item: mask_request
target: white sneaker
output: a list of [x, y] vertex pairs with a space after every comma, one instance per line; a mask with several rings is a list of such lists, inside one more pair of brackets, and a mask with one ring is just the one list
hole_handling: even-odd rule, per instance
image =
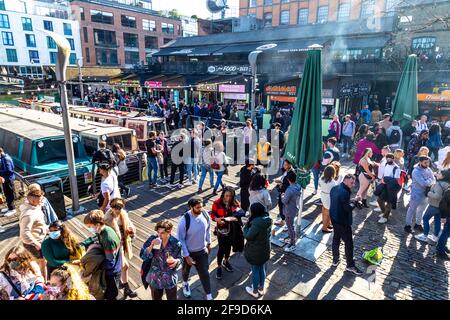
[[371, 201], [369, 204], [369, 205], [377, 207], [378, 206], [378, 202], [376, 201]]
[[373, 211], [376, 212], [381, 212], [383, 211], [379, 208], [374, 208]]
[[380, 218], [384, 217], [384, 213], [382, 213], [378, 215], [378, 218]]
[[3, 214], [9, 211], [9, 209], [7, 208], [3, 208], [3, 210], [2, 208], [0, 212]]
[[12, 210], [7, 211], [4, 215], [4, 217], [10, 217], [14, 215], [15, 213], [16, 215], [16, 210], [14, 209]]
[[257, 299], [258, 297], [259, 299], [259, 294], [254, 292], [253, 287], [250, 287], [246, 286], [246, 292], [252, 296]]
[[386, 218], [382, 217], [378, 220], [378, 223], [383, 224], [387, 222], [388, 220]]
[[437, 243], [439, 239], [440, 238], [432, 234], [430, 234], [429, 236], [428, 234], [428, 239], [433, 242], [436, 243]]
[[423, 242], [427, 242], [428, 237], [422, 233], [414, 236], [416, 240], [422, 241]]
[[192, 181], [189, 181], [184, 184], [187, 186], [191, 186], [192, 185]]
[[4, 227], [0, 226], [0, 233], [4, 233], [6, 230]]
[[183, 284], [183, 294], [186, 298], [190, 298], [191, 296], [191, 291], [189, 285], [190, 284]]
[[289, 246], [284, 248], [284, 251], [287, 252], [292, 252], [296, 250], [297, 249], [295, 245], [291, 245]]

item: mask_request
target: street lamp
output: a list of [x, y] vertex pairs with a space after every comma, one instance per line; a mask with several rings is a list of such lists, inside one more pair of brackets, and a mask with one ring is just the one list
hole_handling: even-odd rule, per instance
[[251, 67], [252, 71], [252, 75], [251, 96], [251, 119], [254, 124], [255, 122], [255, 117], [256, 97], [256, 85], [257, 65], [257, 59], [258, 55], [263, 52], [261, 50], [251, 51], [248, 57], [249, 63]]
[[68, 171], [71, 191], [72, 205], [72, 215], [80, 211], [79, 197], [76, 176], [74, 150], [72, 141], [73, 140], [70, 126], [68, 108], [68, 100], [66, 82], [66, 72], [69, 62], [69, 58], [71, 50], [70, 45], [66, 38], [56, 33], [43, 30], [38, 30], [45, 33], [53, 39], [57, 45], [58, 48], [56, 68], [55, 72], [60, 90], [63, 126], [65, 139], [65, 145], [68, 165], [69, 173]]
[[83, 64], [83, 57], [81, 57], [77, 59], [78, 71], [79, 80], [80, 92], [80, 96], [82, 101], [84, 101], [84, 88], [82, 80], [82, 73], [81, 68]]

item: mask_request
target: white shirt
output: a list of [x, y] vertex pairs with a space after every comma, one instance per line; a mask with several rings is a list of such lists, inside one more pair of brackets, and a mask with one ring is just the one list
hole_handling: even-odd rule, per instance
[[322, 204], [325, 209], [329, 209], [330, 207], [331, 200], [330, 199], [330, 195], [331, 189], [339, 184], [340, 182], [333, 179], [329, 182], [327, 183], [321, 178], [319, 181], [320, 190], [321, 190], [320, 196], [322, 201]]
[[383, 176], [384, 172], [384, 168], [386, 164], [386, 158], [382, 157], [384, 158], [382, 159], [378, 168], [378, 179], [382, 179], [384, 175]]
[[[118, 180], [116, 174], [111, 171], [111, 172], [108, 177], [101, 182], [101, 190], [102, 194], [109, 192], [110, 196], [110, 201], [116, 198], [120, 198], [120, 190], [118, 184]], [[110, 205], [108, 204], [106, 208], [106, 210], [110, 210]]]
[[419, 121], [416, 128], [416, 132], [420, 133], [423, 130], [428, 130], [428, 127], [426, 122], [424, 123], [423, 123]]
[[[383, 177], [389, 177], [397, 179], [401, 178], [400, 177], [401, 171], [399, 167], [394, 164], [391, 165], [387, 164], [384, 166], [384, 170]], [[397, 166], [397, 168], [395, 171], [395, 176], [394, 173], [394, 168], [396, 168]]]

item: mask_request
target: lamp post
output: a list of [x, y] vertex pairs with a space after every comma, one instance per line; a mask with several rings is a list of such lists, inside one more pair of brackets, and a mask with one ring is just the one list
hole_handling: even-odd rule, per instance
[[252, 71], [251, 95], [251, 119], [254, 124], [255, 122], [255, 117], [256, 97], [256, 86], [257, 66], [257, 59], [258, 55], [263, 52], [261, 50], [251, 51], [248, 57], [249, 63], [251, 67]]
[[78, 71], [79, 82], [80, 90], [80, 96], [82, 101], [84, 101], [84, 88], [82, 78], [82, 73], [81, 69], [83, 61], [83, 57], [81, 57], [77, 59]]
[[69, 172], [68, 171], [71, 191], [72, 205], [72, 215], [80, 211], [79, 197], [76, 176], [74, 150], [73, 145], [72, 134], [70, 126], [68, 108], [68, 100], [66, 82], [66, 71], [68, 64], [71, 50], [70, 45], [66, 38], [56, 33], [42, 30], [41, 31], [53, 38], [57, 45], [58, 49], [56, 65], [56, 77], [59, 85], [61, 98], [61, 103], [63, 125], [65, 141], [65, 145]]

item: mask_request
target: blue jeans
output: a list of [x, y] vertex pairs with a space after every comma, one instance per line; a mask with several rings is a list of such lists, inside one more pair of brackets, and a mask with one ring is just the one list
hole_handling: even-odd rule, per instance
[[187, 163], [186, 165], [186, 169], [188, 177], [188, 181], [191, 182], [192, 182], [192, 171], [194, 171], [194, 180], [197, 181], [198, 173], [198, 163], [194, 163], [191, 159], [191, 163]]
[[319, 181], [320, 173], [320, 169], [315, 168], [313, 167], [312, 169], [314, 181], [314, 189], [317, 190], [318, 190]]
[[348, 136], [342, 135], [342, 138], [341, 138], [343, 146], [343, 152], [346, 153], [350, 151], [353, 145], [353, 141], [351, 136]]
[[439, 238], [437, 245], [436, 250], [438, 254], [445, 254], [447, 241], [450, 236], [450, 218], [447, 218], [443, 228], [441, 236]]
[[[158, 165], [156, 157], [148, 157], [148, 174], [149, 184], [156, 184], [157, 180], [158, 172]], [[152, 171], [153, 173], [153, 179], [152, 176]]]
[[214, 191], [217, 191], [219, 187], [222, 183], [222, 178], [224, 174], [224, 171], [217, 171], [215, 172], [217, 175], [217, 179], [214, 187]]
[[429, 222], [432, 216], [433, 218], [434, 216], [434, 236], [438, 236], [441, 229], [440, 212], [439, 208], [429, 205], [424, 214], [423, 219], [423, 223], [424, 235], [428, 235], [430, 230], [430, 226]]
[[255, 290], [259, 288], [263, 288], [266, 276], [266, 264], [262, 265], [251, 265], [252, 277], [252, 281], [253, 289]]
[[209, 173], [210, 181], [210, 185], [212, 189], [214, 186], [214, 172], [211, 168], [210, 166], [202, 165], [201, 166], [201, 172], [199, 184], [199, 189], [202, 189], [204, 181], [206, 177], [206, 174]]

